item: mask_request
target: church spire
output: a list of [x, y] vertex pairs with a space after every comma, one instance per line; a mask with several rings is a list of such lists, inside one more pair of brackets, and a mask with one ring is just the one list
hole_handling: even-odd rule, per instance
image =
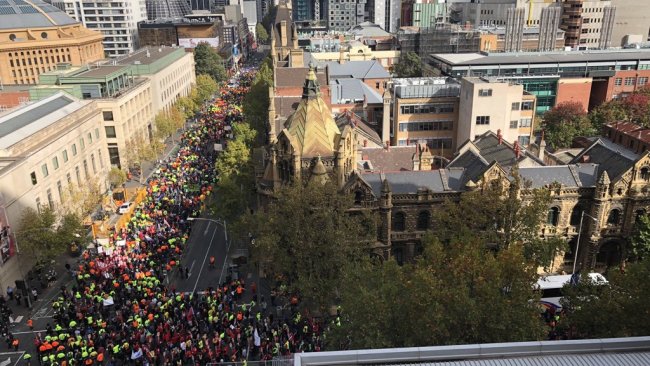
[[315, 66], [313, 62], [309, 62], [309, 68], [303, 88], [303, 92], [302, 99], [312, 99], [316, 98], [320, 96], [320, 86], [317, 79], [315, 70]]

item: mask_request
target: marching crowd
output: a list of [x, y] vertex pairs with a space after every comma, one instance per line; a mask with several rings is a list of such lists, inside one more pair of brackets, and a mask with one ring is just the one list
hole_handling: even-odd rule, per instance
[[242, 121], [241, 103], [255, 75], [251, 70], [243, 70], [239, 77], [239, 83], [221, 87], [219, 97], [196, 115], [195, 122], [182, 136], [178, 153], [163, 162], [148, 181], [146, 198], [135, 209], [127, 226], [113, 233], [110, 247], [97, 254], [84, 253], [81, 263], [75, 272], [76, 278], [74, 285], [61, 288], [60, 295], [53, 303], [56, 320], [34, 338], [37, 354], [27, 353], [25, 359], [27, 363], [47, 365], [203, 365], [220, 362], [243, 362], [247, 360], [269, 360], [274, 357], [302, 351], [318, 351], [322, 345], [323, 324], [300, 314], [295, 304], [291, 305], [292, 315], [287, 317], [274, 315], [254, 285], [241, 280], [220, 283], [196, 293], [181, 293], [165, 283], [164, 278], [182, 269], [181, 256], [186, 247], [191, 227], [188, 217], [199, 216], [212, 192], [218, 175], [214, 170], [215, 153], [212, 148], [214, 143], [225, 142], [232, 124]]

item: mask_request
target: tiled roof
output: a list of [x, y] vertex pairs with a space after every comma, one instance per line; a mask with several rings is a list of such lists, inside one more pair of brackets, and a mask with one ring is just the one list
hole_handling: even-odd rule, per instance
[[600, 172], [606, 171], [611, 179], [617, 178], [624, 172], [628, 170], [640, 156], [631, 151], [604, 138], [596, 138], [591, 145], [586, 148], [577, 156], [573, 159], [571, 163], [579, 163], [585, 160], [584, 156], [588, 156], [588, 162], [598, 164]]
[[643, 127], [631, 122], [626, 122], [617, 122], [609, 124], [606, 126], [612, 129], [623, 133], [647, 144], [650, 144], [650, 129]]
[[565, 187], [594, 187], [598, 177], [598, 164], [576, 164], [574, 165], [540, 166], [538, 167], [525, 167], [519, 168], [519, 174], [524, 180], [531, 183], [531, 188], [541, 188], [555, 182], [562, 184]]
[[336, 79], [330, 84], [331, 94], [331, 104], [344, 104], [353, 103], [356, 101], [364, 101], [364, 95], [368, 104], [379, 104], [383, 103], [383, 97], [374, 89], [365, 84], [361, 79]]
[[377, 60], [370, 60], [366, 61], [347, 61], [342, 64], [337, 61], [331, 61], [327, 63], [330, 79], [351, 78], [359, 79], [378, 78], [390, 78], [390, 74], [386, 70]]

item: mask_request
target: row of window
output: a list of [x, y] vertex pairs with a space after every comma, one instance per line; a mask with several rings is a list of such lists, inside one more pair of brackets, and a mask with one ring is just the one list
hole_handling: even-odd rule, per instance
[[532, 118], [524, 118], [520, 120], [514, 120], [510, 121], [510, 129], [519, 128], [531, 127], [532, 125]]
[[[549, 209], [547, 217], [547, 225], [557, 226], [559, 224], [560, 208], [554, 206]], [[575, 226], [580, 225], [580, 222], [583, 210], [582, 206], [578, 203], [572, 210], [569, 222], [570, 225]], [[621, 223], [621, 209], [616, 208], [609, 211], [607, 218], [607, 224], [612, 225], [617, 225]]]
[[[90, 175], [87, 160], [83, 160], [83, 165], [85, 180], [82, 180], [81, 172], [79, 166], [75, 166], [75, 174], [78, 186], [81, 187], [90, 177]], [[57, 189], [59, 196], [59, 202], [65, 202], [66, 199], [62, 183], [59, 179], [57, 182]], [[47, 202], [50, 208], [54, 209], [55, 202], [52, 194], [52, 190], [49, 188], [46, 190]], [[95, 154], [90, 154], [93, 174], [97, 174], [97, 169], [95, 159]], [[71, 187], [73, 183], [71, 173], [66, 173], [67, 186]], [[99, 163], [102, 170], [104, 168], [104, 164], [102, 156], [101, 150], [98, 150]], [[38, 196], [35, 200], [37, 208], [41, 209], [41, 201]], [[36, 179], [34, 171], [31, 174], [33, 182]]]
[[427, 122], [415, 122], [399, 123], [399, 132], [410, 131], [408, 132], [417, 131], [431, 131], [448, 130], [452, 130], [453, 126], [453, 121], [429, 121]]
[[[635, 85], [635, 83], [640, 86], [645, 85], [648, 83], [648, 77], [638, 77], [640, 78], [632, 77], [628, 77], [624, 78], [624, 85], [627, 86], [631, 86]], [[619, 86], [623, 85], [623, 78], [615, 78], [615, 86]]]
[[[93, 144], [93, 134], [90, 132], [88, 132], [85, 139], [83, 136], [79, 138], [79, 145], [82, 152], [86, 146], [86, 138], [89, 144]], [[49, 176], [49, 167], [47, 161], [41, 165], [41, 173], [43, 178]], [[59, 155], [52, 156], [51, 162], [52, 166], [55, 171], [59, 169], [60, 166], [59, 161]], [[61, 155], [64, 164], [69, 161], [68, 149], [64, 149]], [[30, 175], [32, 185], [36, 185], [38, 182], [36, 172], [32, 171]], [[71, 146], [72, 155], [75, 156], [78, 154], [77, 144], [73, 143]], [[100, 135], [99, 129], [97, 127], [94, 132], [95, 140], [99, 139]], [[91, 155], [93, 166], [93, 170], [95, 170], [94, 155]], [[86, 164], [85, 160], [84, 162], [85, 166]]]
[[[431, 215], [430, 211], [424, 210], [418, 213], [416, 224], [416, 229], [422, 231], [428, 230], [430, 227]], [[393, 217], [392, 224], [392, 230], [400, 232], [406, 230], [406, 216], [404, 212], [396, 212]]]
[[490, 123], [490, 116], [477, 116], [476, 119], [476, 125], [489, 125]]
[[418, 139], [402, 139], [398, 140], [398, 146], [402, 146], [415, 145], [419, 143], [426, 143], [430, 149], [452, 149], [452, 138], [420, 138]]
[[418, 105], [402, 105], [400, 109], [402, 114], [414, 114], [437, 113], [454, 113], [454, 104], [420, 104]]

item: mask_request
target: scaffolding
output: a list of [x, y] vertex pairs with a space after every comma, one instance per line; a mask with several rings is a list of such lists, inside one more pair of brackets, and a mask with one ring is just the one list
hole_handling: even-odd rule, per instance
[[466, 29], [456, 24], [438, 24], [434, 27], [424, 28], [402, 28], [398, 34], [398, 39], [402, 53], [411, 52], [416, 52], [424, 61], [430, 54], [439, 53], [471, 53], [480, 51], [480, 32], [476, 30]]

